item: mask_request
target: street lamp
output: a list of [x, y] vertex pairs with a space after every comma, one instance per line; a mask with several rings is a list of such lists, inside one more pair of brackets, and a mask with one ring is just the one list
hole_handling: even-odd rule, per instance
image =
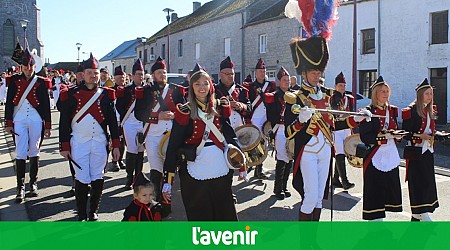
[[81, 43], [76, 43], [77, 48], [78, 52], [78, 56], [77, 59], [79, 65], [80, 59], [80, 49], [82, 45]]
[[25, 19], [19, 21], [24, 31], [24, 48], [26, 49], [27, 46], [26, 41], [26, 31], [29, 21]]
[[167, 71], [170, 72], [170, 13], [173, 12], [174, 12], [174, 10], [169, 8], [165, 8], [164, 10], [163, 8], [163, 12], [167, 12], [166, 21], [167, 19], [168, 27], [168, 33], [167, 40], [168, 45], [167, 50], [168, 53], [167, 58]]
[[147, 61], [147, 59], [144, 53], [145, 49], [145, 44], [147, 40], [147, 38], [145, 37], [139, 37], [138, 36], [137, 41], [142, 43], [143, 48], [142, 49], [142, 56], [143, 62], [144, 72], [145, 70], [145, 65]]

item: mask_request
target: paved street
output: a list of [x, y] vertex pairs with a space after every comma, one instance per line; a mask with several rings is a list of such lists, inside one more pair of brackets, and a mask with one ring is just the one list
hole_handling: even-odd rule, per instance
[[[2, 125], [0, 129], [0, 220], [5, 221], [76, 221], [75, 204], [75, 197], [70, 197], [68, 192], [71, 186], [71, 179], [68, 164], [59, 154], [58, 147], [58, 128], [59, 114], [56, 110], [52, 110], [53, 128], [51, 138], [44, 141], [41, 151], [39, 178], [40, 196], [35, 198], [27, 197], [23, 204], [14, 204], [15, 192], [15, 176], [12, 163], [13, 153], [9, 154], [8, 147], [13, 151], [12, 136], [4, 134], [3, 128], [4, 106], [0, 106], [0, 115], [2, 119]], [[235, 176], [234, 181], [234, 191], [238, 199], [237, 207], [239, 219], [245, 221], [292, 221], [297, 220], [300, 197], [291, 189], [293, 196], [282, 201], [278, 201], [272, 196], [275, 162], [274, 158], [268, 157], [264, 165], [266, 172], [269, 176], [269, 180], [259, 181], [252, 179], [248, 182], [238, 182]], [[120, 221], [125, 208], [132, 199], [132, 191], [127, 191], [123, 188], [125, 181], [125, 170], [117, 172], [108, 172], [106, 176], [105, 188], [100, 206], [99, 216], [101, 221]], [[356, 187], [346, 192], [341, 189], [336, 189], [334, 197], [334, 206], [333, 221], [361, 221], [362, 199], [362, 169], [348, 167], [349, 181], [356, 182]], [[436, 176], [440, 207], [431, 216], [434, 221], [450, 221], [450, 215], [450, 183], [449, 170], [439, 168]], [[410, 214], [407, 184], [402, 181], [403, 207], [404, 213], [388, 213], [386, 221], [409, 221]], [[182, 221], [187, 220], [182, 205], [178, 183], [177, 181], [174, 188], [173, 211], [168, 220], [174, 221]], [[448, 165], [450, 153], [448, 146], [440, 145], [436, 150], [436, 166], [442, 166]], [[321, 220], [329, 221], [331, 217], [330, 206], [330, 201], [325, 201]], [[400, 170], [401, 179], [404, 180], [405, 170], [402, 166]], [[144, 167], [145, 173], [149, 173], [149, 165], [145, 162]], [[27, 172], [26, 180], [28, 184], [29, 177]]]

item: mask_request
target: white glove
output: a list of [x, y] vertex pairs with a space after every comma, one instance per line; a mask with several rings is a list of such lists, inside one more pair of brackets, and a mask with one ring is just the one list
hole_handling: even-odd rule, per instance
[[172, 185], [168, 183], [164, 183], [162, 190], [163, 193], [166, 193], [171, 194], [172, 189]]
[[388, 133], [383, 136], [387, 139], [393, 139], [396, 137], [390, 133]]
[[358, 115], [354, 116], [354, 120], [359, 123], [360, 122], [364, 120], [364, 119], [368, 122], [372, 121], [371, 120], [372, 114], [369, 110], [365, 109], [363, 109], [357, 113], [361, 114], [362, 115]]
[[304, 123], [308, 121], [314, 113], [315, 111], [310, 109], [307, 107], [302, 107], [304, 108], [300, 109], [300, 113], [298, 114], [298, 118], [297, 118], [300, 123]]
[[247, 171], [241, 171], [243, 172], [239, 172], [239, 175], [238, 180], [243, 180], [248, 181], [247, 175]]

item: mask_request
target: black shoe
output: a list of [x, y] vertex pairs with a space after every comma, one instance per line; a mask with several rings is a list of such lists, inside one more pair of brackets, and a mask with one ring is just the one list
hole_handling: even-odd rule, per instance
[[342, 183], [338, 180], [332, 179], [332, 185], [337, 188], [343, 188], [343, 187]]
[[414, 222], [420, 222], [420, 219], [414, 218], [416, 217], [411, 217], [411, 221]]
[[117, 162], [111, 162], [109, 169], [109, 170], [113, 172], [117, 172], [121, 169], [120, 168]]
[[342, 185], [343, 189], [347, 190], [352, 188], [356, 186], [355, 185], [354, 183], [347, 182], [343, 182]]
[[275, 193], [275, 198], [276, 196], [277, 200], [284, 200], [285, 196], [284, 194], [280, 192], [281, 193]]
[[22, 202], [24, 200], [25, 196], [25, 189], [23, 188], [21, 188], [17, 190], [17, 194], [15, 199], [15, 203], [19, 203], [18, 204]]
[[37, 197], [39, 195], [37, 183], [33, 183], [29, 185], [31, 186], [30, 196], [33, 197]]
[[132, 181], [128, 180], [125, 185], [125, 190], [131, 190], [132, 188], [132, 183], [133, 185]]
[[262, 179], [260, 180], [264, 179], [268, 179], [268, 177], [263, 173], [259, 173], [259, 175], [255, 177], [258, 179]]
[[247, 168], [247, 173], [250, 173], [253, 169], [255, 167], [251, 166]]
[[118, 164], [121, 170], [122, 169], [126, 169], [126, 166], [122, 160], [120, 160], [119, 159]]
[[69, 197], [71, 197], [75, 196], [75, 187], [73, 187], [68, 191], [69, 193]]
[[284, 190], [284, 197], [287, 198], [291, 197], [291, 193], [287, 190]]
[[98, 221], [98, 214], [96, 213], [90, 213], [89, 216], [88, 221]]

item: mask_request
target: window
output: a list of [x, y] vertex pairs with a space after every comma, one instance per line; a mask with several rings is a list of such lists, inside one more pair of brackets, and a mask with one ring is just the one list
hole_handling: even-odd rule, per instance
[[375, 53], [375, 29], [367, 29], [365, 30], [361, 30], [362, 38], [362, 54], [370, 54]]
[[267, 70], [266, 73], [267, 77], [269, 81], [275, 81], [276, 77], [276, 74], [277, 72], [273, 70]]
[[139, 51], [139, 58], [142, 59], [142, 51]]
[[154, 55], [154, 48], [152, 46], [150, 49], [150, 54], [153, 55]]
[[225, 57], [230, 56], [231, 54], [231, 38], [225, 38], [224, 41], [224, 45], [225, 45], [224, 49], [225, 53]]
[[259, 36], [259, 51], [260, 55], [262, 53], [266, 53], [267, 51], [267, 36], [266, 34], [262, 34], [260, 35]]
[[147, 62], [148, 58], [147, 54], [148, 56], [148, 49], [146, 49], [145, 48], [144, 53], [143, 61], [144, 67]]
[[365, 71], [359, 71], [359, 93], [362, 95], [370, 98], [370, 87], [376, 80], [377, 75], [377, 71], [375, 70], [369, 70]]
[[181, 39], [179, 40], [178, 41], [178, 57], [182, 57], [183, 55], [183, 40]]
[[15, 38], [14, 26], [11, 21], [10, 19], [7, 19], [3, 25], [3, 47], [4, 55], [12, 55], [14, 51], [15, 45], [14, 36]]
[[128, 65], [122, 65], [123, 71], [126, 72], [126, 66]]
[[165, 58], [165, 52], [166, 48], [165, 44], [162, 44], [161, 52], [161, 56], [164, 60]]
[[178, 69], [178, 73], [181, 74], [183, 73], [183, 69]]
[[195, 43], [195, 58], [197, 61], [200, 57], [200, 43]]
[[431, 29], [432, 29], [431, 33], [431, 44], [443, 44], [448, 43], [448, 31], [449, 27], [448, 22], [448, 11], [445, 11], [441, 12], [431, 13], [431, 24], [432, 22]]

